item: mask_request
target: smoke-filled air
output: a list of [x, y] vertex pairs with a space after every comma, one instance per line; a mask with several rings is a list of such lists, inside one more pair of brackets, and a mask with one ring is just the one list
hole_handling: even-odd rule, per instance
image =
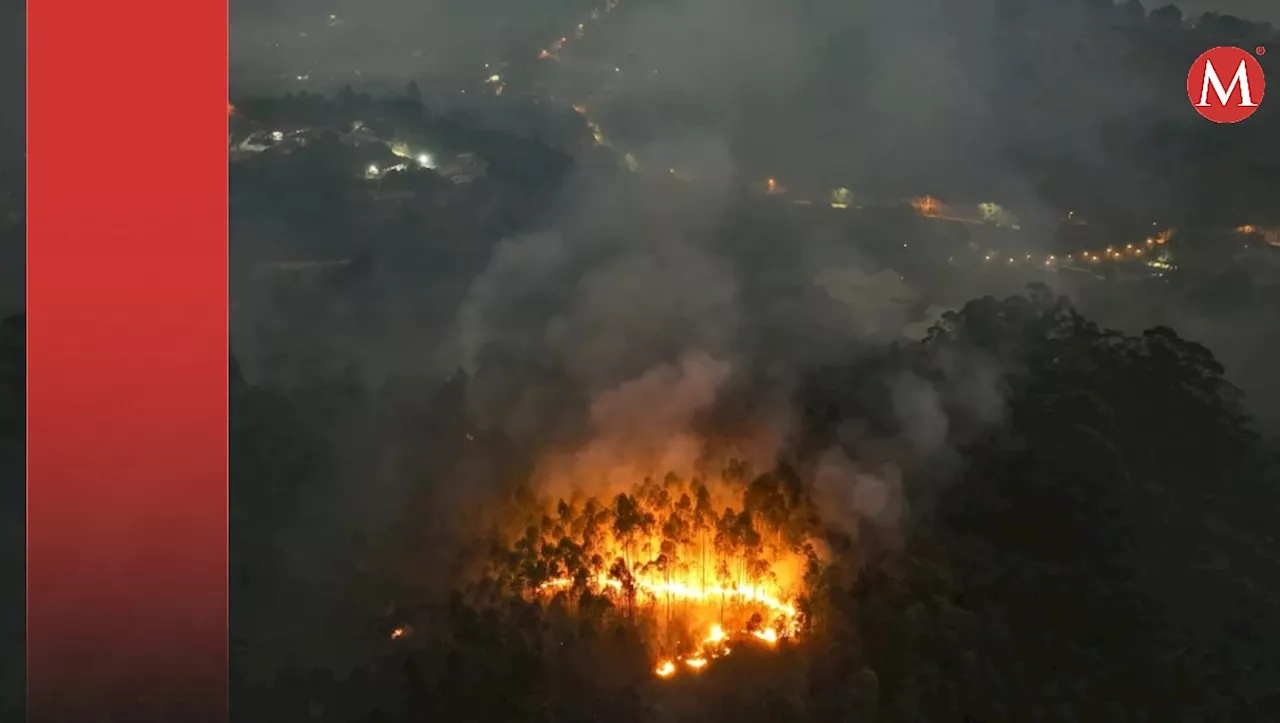
[[1214, 125], [1187, 102], [1187, 68], [1205, 48], [1275, 44], [1270, 18], [1210, 2], [1148, 7], [1135, 0], [892, 2], [661, 0], [309, 3], [232, 4], [228, 153], [230, 178], [232, 719], [241, 721], [389, 721], [1015, 723], [1270, 722], [1280, 702], [1277, 449], [1280, 280], [1280, 103], [1267, 99], [1245, 122]]

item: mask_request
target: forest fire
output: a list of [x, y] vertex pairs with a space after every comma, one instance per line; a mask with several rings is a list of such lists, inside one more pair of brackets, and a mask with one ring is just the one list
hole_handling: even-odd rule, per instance
[[[699, 589], [685, 583], [637, 580], [633, 583], [635, 588], [652, 597], [666, 597], [682, 602], [706, 603], [726, 600], [739, 604], [757, 604], [787, 620], [793, 620], [798, 614], [795, 607], [782, 602], [756, 586], [740, 585], [735, 587], [705, 586]], [[596, 582], [600, 588], [614, 592], [624, 591], [624, 583], [614, 578], [602, 578]], [[575, 581], [565, 578], [560, 578], [543, 584], [542, 591], [571, 587]]]
[[714, 480], [698, 477], [688, 480], [671, 473], [662, 481], [646, 478], [629, 493], [619, 493], [607, 504], [581, 494], [559, 501], [553, 514], [530, 515], [523, 534], [496, 557], [503, 562], [491, 577], [526, 598], [578, 615], [644, 630], [654, 661], [653, 673], [662, 680], [702, 670], [741, 643], [771, 648], [805, 630], [804, 592], [821, 569], [814, 543], [818, 526], [816, 515], [794, 475], [785, 471], [752, 477], [746, 464], [734, 462]]
[[[654, 670], [654, 674], [661, 679], [672, 679], [679, 671], [677, 662], [694, 672], [699, 672], [708, 666], [711, 660], [725, 657], [731, 653], [732, 649], [728, 644], [730, 638], [719, 625], [713, 625], [711, 631], [701, 645], [701, 649], [687, 655], [680, 655], [673, 659], [663, 659]], [[769, 628], [744, 635], [744, 639], [749, 637], [762, 642], [768, 647], [775, 646], [780, 638], [776, 630]]]
[[[669, 605], [699, 608], [712, 607], [702, 617], [715, 617], [718, 608], [738, 608], [757, 606], [761, 609], [746, 620], [745, 627], [732, 637], [751, 638], [770, 646], [777, 644], [780, 639], [797, 636], [800, 626], [799, 613], [795, 606], [784, 602], [760, 588], [747, 585], [728, 587], [718, 585], [700, 586], [694, 584], [636, 578], [633, 583], [634, 589], [653, 605], [666, 598]], [[709, 660], [729, 654], [731, 637], [720, 623], [713, 623], [696, 651], [689, 656], [662, 661], [654, 671], [661, 678], [670, 678], [676, 673], [675, 662], [683, 662], [687, 667], [698, 670], [706, 666]], [[594, 581], [596, 589], [615, 595], [625, 591], [624, 583], [616, 578], [602, 577]], [[575, 580], [567, 578], [558, 578], [540, 585], [541, 593], [572, 588]], [[766, 621], [773, 624], [762, 628]], [[770, 616], [765, 618], [761, 611]]]

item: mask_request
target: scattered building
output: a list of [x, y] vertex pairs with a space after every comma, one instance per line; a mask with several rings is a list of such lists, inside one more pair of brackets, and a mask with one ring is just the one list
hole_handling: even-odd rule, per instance
[[991, 202], [978, 203], [978, 210], [983, 222], [998, 226], [1016, 229], [1020, 229], [1020, 225], [1016, 216], [998, 204]]
[[842, 187], [831, 190], [829, 198], [829, 204], [832, 208], [841, 209], [846, 209], [852, 206], [854, 202], [853, 193], [847, 188]]

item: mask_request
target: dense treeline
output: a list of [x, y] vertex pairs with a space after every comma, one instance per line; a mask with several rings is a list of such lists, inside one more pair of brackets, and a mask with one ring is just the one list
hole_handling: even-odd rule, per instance
[[[619, 589], [627, 617], [635, 617], [639, 605], [669, 624], [690, 605], [661, 588], [675, 583], [699, 590], [754, 589], [786, 603], [815, 585], [823, 569], [816, 546], [823, 531], [816, 504], [804, 494], [799, 478], [788, 468], [756, 476], [748, 464], [732, 458], [718, 475], [687, 480], [672, 471], [660, 480], [648, 477], [608, 500], [580, 493], [555, 502], [553, 513], [526, 488], [517, 498], [516, 518], [508, 535], [498, 534], [487, 553], [487, 568], [473, 589], [479, 603], [495, 604], [511, 596], [531, 597], [552, 583], [553, 603], [588, 611], [608, 602], [594, 600], [602, 591], [598, 583], [607, 580]], [[759, 611], [754, 626], [786, 631], [793, 627], [791, 616]], [[812, 598], [803, 594], [799, 602], [802, 611], [813, 612]], [[793, 570], [784, 571], [776, 568], [777, 563], [792, 563]], [[725, 621], [723, 604], [718, 617]]]
[[[384, 560], [378, 584], [386, 597], [363, 608], [376, 661], [335, 682], [335, 673], [293, 674], [238, 689], [235, 705], [242, 720], [286, 717], [315, 703], [322, 720], [404, 720], [430, 715], [472, 720], [703, 720], [729, 715], [748, 720], [985, 721], [1265, 721], [1276, 703], [1272, 651], [1280, 632], [1274, 609], [1275, 543], [1269, 532], [1277, 491], [1274, 452], [1253, 430], [1211, 352], [1163, 327], [1133, 337], [1101, 329], [1042, 288], [1026, 297], [977, 300], [945, 319], [923, 343], [880, 350], [813, 372], [797, 397], [804, 422], [791, 447], [796, 458], [829, 446], [841, 425], [856, 419], [890, 436], [897, 421], [884, 402], [894, 380], [906, 373], [933, 382], [947, 416], [948, 461], [907, 470], [908, 493], [923, 502], [906, 529], [886, 529], [863, 519], [854, 538], [830, 540], [833, 564], [809, 590], [820, 597], [822, 628], [778, 653], [729, 657], [695, 681], [655, 681], [643, 626], [625, 614], [571, 615], [567, 606], [517, 593], [550, 577], [595, 569], [580, 540], [554, 541], [557, 532], [609, 518], [608, 535], [646, 526], [680, 540], [680, 510], [698, 508], [696, 480], [642, 481], [639, 498], [667, 496], [664, 521], [627, 493], [587, 513], [587, 499], [566, 500], [494, 558], [487, 597], [429, 594], [422, 586], [428, 565]], [[324, 476], [325, 444], [305, 431], [316, 404], [419, 406], [416, 430], [437, 429], [448, 441], [404, 440], [436, 464], [417, 484], [448, 478], [471, 456], [507, 455], [509, 475], [525, 467], [519, 449], [469, 425], [463, 408], [466, 380], [459, 377], [431, 395], [362, 390], [348, 384], [295, 396], [236, 383], [232, 449], [264, 449], [263, 430], [289, 431], [298, 441], [271, 444], [273, 462]], [[258, 520], [240, 523], [240, 535], [270, 529], [265, 496], [286, 494], [284, 469], [274, 485], [242, 461], [232, 505]], [[950, 384], [958, 360], [980, 358], [995, 367], [1002, 408], [997, 420], [977, 412], [967, 384]], [[793, 510], [787, 496], [805, 485], [782, 469], [766, 475], [746, 473], [745, 489], [780, 498], [748, 510]], [[401, 535], [414, 536], [413, 519], [431, 519], [432, 512], [408, 501]], [[240, 547], [234, 559], [250, 580], [263, 558]], [[358, 544], [380, 558], [404, 544], [388, 537]], [[704, 519], [728, 541], [734, 522], [711, 510]], [[383, 424], [400, 416], [384, 411], [363, 418]], [[396, 626], [410, 626], [413, 634], [388, 641]], [[439, 498], [420, 492], [418, 505], [439, 504]], [[238, 609], [252, 596], [237, 588]], [[483, 539], [473, 549], [493, 551]]]

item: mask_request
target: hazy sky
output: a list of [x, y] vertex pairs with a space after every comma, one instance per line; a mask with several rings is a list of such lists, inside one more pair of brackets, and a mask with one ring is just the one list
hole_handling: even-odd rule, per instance
[[[1257, 21], [1268, 21], [1280, 25], [1280, 4], [1272, 0], [1183, 0], [1177, 4], [1188, 15], [1209, 11], [1214, 11], [1238, 16], [1247, 19]], [[1155, 7], [1159, 7], [1161, 3], [1152, 3], [1146, 5], [1149, 10]]]

